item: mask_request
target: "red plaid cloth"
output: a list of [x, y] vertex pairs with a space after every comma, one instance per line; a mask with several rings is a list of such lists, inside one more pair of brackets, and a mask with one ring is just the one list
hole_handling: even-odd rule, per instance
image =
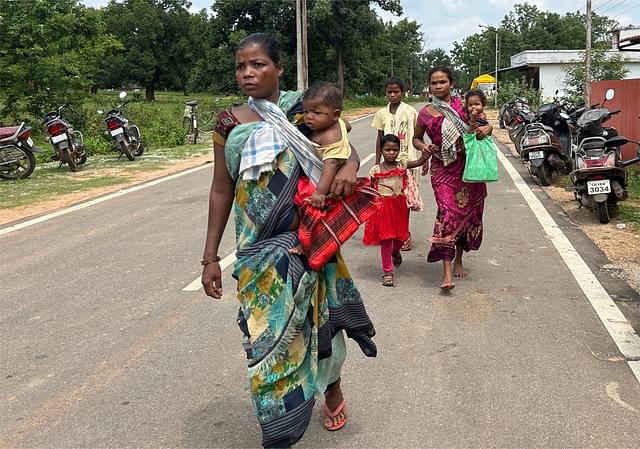
[[325, 209], [321, 210], [313, 207], [308, 200], [316, 188], [307, 177], [301, 177], [298, 184], [298, 191], [294, 198], [294, 202], [302, 211], [298, 233], [300, 242], [312, 270], [318, 271], [358, 229], [363, 224], [377, 213], [381, 205], [379, 194], [371, 186], [370, 178], [358, 178], [354, 193], [339, 200], [328, 197], [325, 202]]

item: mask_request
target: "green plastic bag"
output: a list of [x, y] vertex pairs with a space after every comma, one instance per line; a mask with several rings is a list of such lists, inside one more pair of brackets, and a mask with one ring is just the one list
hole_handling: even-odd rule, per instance
[[464, 143], [466, 151], [466, 159], [463, 177], [463, 181], [468, 183], [483, 182], [496, 182], [498, 178], [497, 148], [489, 135], [483, 139], [478, 140], [474, 134], [464, 134]]

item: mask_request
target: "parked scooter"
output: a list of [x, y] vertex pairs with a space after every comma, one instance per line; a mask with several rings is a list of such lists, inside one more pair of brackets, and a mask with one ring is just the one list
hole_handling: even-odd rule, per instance
[[[122, 110], [127, 103], [124, 99], [128, 94], [124, 91], [119, 94], [119, 99], [123, 102], [108, 112], [104, 121], [108, 129], [108, 133], [114, 144], [113, 150], [120, 153], [119, 159], [123, 154], [131, 161], [135, 160], [135, 156], [141, 156], [145, 150], [138, 126], [131, 124], [122, 114]], [[98, 113], [103, 115], [103, 111], [99, 110]]]
[[[611, 111], [604, 107], [605, 102], [614, 98], [615, 92], [612, 88], [605, 93], [605, 100], [600, 107], [584, 112], [577, 121], [578, 146], [576, 152], [575, 170], [570, 174], [575, 188], [575, 197], [580, 206], [595, 209], [600, 223], [606, 224], [610, 221], [609, 207], [627, 199], [627, 176], [625, 167], [640, 161], [640, 142], [636, 142], [619, 135], [615, 128], [602, 126], [611, 117], [621, 110]], [[620, 147], [630, 141], [638, 144], [637, 151], [638, 157], [628, 161], [621, 161]]]
[[87, 156], [83, 140], [83, 136], [81, 132], [73, 129], [70, 123], [63, 119], [62, 114], [65, 106], [60, 106], [56, 111], [48, 113], [44, 118], [44, 124], [47, 130], [49, 136], [49, 140], [54, 150], [53, 160], [59, 160], [61, 165], [66, 162], [73, 172], [77, 171], [77, 166], [86, 163]]
[[529, 171], [537, 176], [543, 186], [550, 186], [553, 173], [570, 174], [573, 168], [572, 141], [571, 131], [569, 126], [570, 116], [562, 110], [560, 104], [555, 103], [541, 105], [536, 114], [535, 120], [526, 126], [521, 140], [522, 156], [523, 161], [529, 162]]
[[26, 126], [23, 121], [19, 126], [11, 127], [4, 127], [0, 128], [0, 178], [11, 180], [25, 178], [31, 175], [35, 168], [36, 162], [34, 152], [42, 153], [39, 148], [35, 147], [31, 138], [31, 127]]

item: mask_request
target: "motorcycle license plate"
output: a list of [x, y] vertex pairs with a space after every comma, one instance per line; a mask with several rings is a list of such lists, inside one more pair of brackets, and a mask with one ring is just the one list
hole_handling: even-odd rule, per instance
[[29, 137], [27, 140], [27, 142], [28, 146], [33, 147], [33, 142], [32, 138]]
[[54, 144], [67, 140], [67, 137], [65, 133], [59, 135], [51, 137], [51, 140]]
[[589, 195], [593, 195], [607, 193], [611, 192], [610, 180], [606, 179], [607, 180], [587, 181], [587, 192]]
[[123, 128], [117, 128], [113, 130], [111, 130], [111, 134], [112, 136], [116, 136], [123, 133], [124, 132]]
[[544, 157], [544, 151], [532, 151], [530, 152], [529, 153], [529, 158], [530, 160], [543, 159]]

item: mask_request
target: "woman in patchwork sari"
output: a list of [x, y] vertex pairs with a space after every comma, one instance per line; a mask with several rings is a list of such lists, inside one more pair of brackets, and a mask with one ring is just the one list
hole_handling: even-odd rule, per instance
[[[481, 244], [483, 232], [482, 219], [484, 207], [484, 200], [487, 194], [486, 183], [466, 183], [462, 180], [466, 156], [461, 136], [470, 130], [464, 120], [465, 113], [460, 97], [452, 97], [451, 92], [454, 82], [452, 71], [445, 67], [435, 67], [429, 73], [428, 82], [433, 101], [419, 112], [413, 142], [416, 149], [431, 153], [431, 182], [438, 209], [431, 240], [432, 244], [427, 258], [428, 262], [443, 261], [443, 273], [440, 287], [444, 290], [455, 288], [454, 277], [466, 277], [468, 274], [463, 267], [462, 258], [465, 251], [478, 250]], [[477, 127], [476, 135], [480, 139], [490, 134], [492, 130], [491, 125]], [[423, 140], [425, 133], [430, 137], [432, 144], [425, 144]]]
[[[249, 386], [253, 406], [262, 430], [263, 447], [283, 448], [292, 446], [301, 438], [310, 420], [315, 398], [324, 396], [324, 425], [329, 430], [340, 430], [348, 419], [340, 384], [340, 371], [346, 356], [344, 333], [355, 340], [367, 356], [376, 356], [376, 348], [372, 340], [375, 331], [344, 261], [339, 253], [319, 271], [311, 271], [302, 256], [290, 252], [298, 243], [298, 217], [293, 201], [300, 175], [305, 174], [312, 180], [319, 179], [322, 164], [309, 141], [292, 123], [301, 123], [301, 92], [280, 92], [279, 79], [283, 72], [277, 41], [268, 35], [257, 32], [241, 41], [235, 53], [236, 79], [241, 89], [249, 98], [247, 105], [220, 114], [214, 136], [215, 167], [210, 199], [207, 238], [202, 262], [204, 266], [202, 280], [206, 294], [215, 298], [222, 298], [221, 270], [219, 264], [218, 247], [231, 210], [234, 214], [237, 251], [233, 275], [238, 283], [237, 292], [240, 308], [237, 320], [243, 335], [243, 346], [247, 354]], [[358, 165], [357, 154], [353, 151], [354, 159], [347, 162], [334, 180], [331, 191], [336, 194], [349, 194], [355, 184]]]

